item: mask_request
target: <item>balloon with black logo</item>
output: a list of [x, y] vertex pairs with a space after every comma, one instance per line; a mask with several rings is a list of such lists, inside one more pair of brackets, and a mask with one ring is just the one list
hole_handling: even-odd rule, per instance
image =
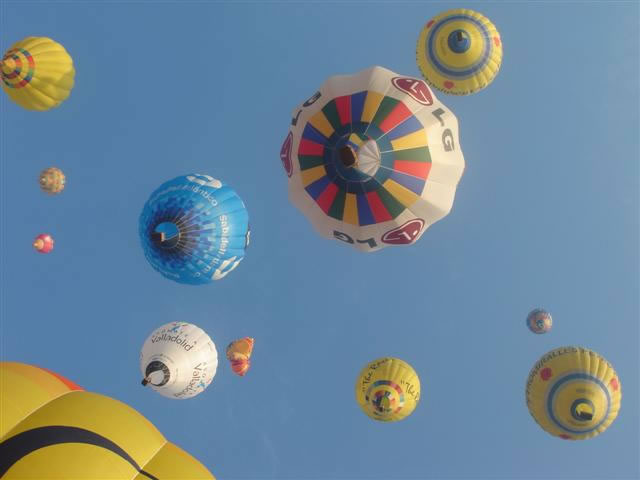
[[70, 380], [47, 369], [16, 362], [0, 362], [0, 476], [3, 480], [24, 479], [142, 480], [157, 479], [215, 479], [206, 467], [188, 453], [166, 439], [149, 420], [128, 405], [107, 396], [85, 390]]
[[540, 427], [552, 435], [569, 440], [589, 439], [605, 431], [615, 420], [621, 407], [621, 382], [613, 366], [601, 355], [587, 348], [576, 346], [565, 346], [547, 352], [535, 363], [528, 376], [525, 393], [527, 406], [531, 415]]
[[190, 174], [167, 181], [154, 191], [146, 203], [139, 218], [139, 235], [145, 256], [153, 268], [167, 278], [183, 284], [206, 284], [224, 277], [238, 266], [244, 257], [250, 234], [248, 212], [242, 200], [233, 188], [208, 175]]
[[152, 332], [143, 345], [140, 357], [140, 366], [143, 379], [142, 385], [150, 387], [163, 396], [174, 399], [184, 399], [193, 397], [201, 393], [208, 387], [216, 373], [218, 362], [217, 350], [214, 343], [207, 333], [195, 325], [183, 322], [173, 322], [162, 326]]
[[310, 221], [319, 234], [368, 253], [389, 246], [405, 246], [415, 243], [430, 225], [446, 216], [451, 211], [457, 186], [465, 165], [458, 137], [458, 123], [454, 114], [438, 100], [423, 80], [400, 75], [381, 67], [376, 66], [355, 74], [330, 77], [314, 95], [293, 110], [289, 132], [281, 148], [280, 157], [288, 177], [289, 199]]

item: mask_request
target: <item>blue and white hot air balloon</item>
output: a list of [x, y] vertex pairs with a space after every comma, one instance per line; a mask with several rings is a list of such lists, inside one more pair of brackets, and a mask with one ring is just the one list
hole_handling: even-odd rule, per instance
[[153, 268], [166, 277], [180, 283], [196, 285], [221, 279], [236, 267], [244, 257], [250, 234], [248, 212], [242, 200], [233, 188], [208, 175], [191, 174], [178, 177], [166, 182], [153, 192], [143, 209], [139, 221], [139, 233], [145, 256]]

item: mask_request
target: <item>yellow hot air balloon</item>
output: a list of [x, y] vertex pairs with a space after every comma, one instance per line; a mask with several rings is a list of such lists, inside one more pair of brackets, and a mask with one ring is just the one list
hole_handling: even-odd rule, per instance
[[111, 398], [84, 390], [69, 380], [46, 369], [20, 363], [0, 362], [0, 476], [3, 480], [16, 479], [52, 479], [115, 480], [184, 479], [216, 479], [198, 460], [170, 442], [144, 417], [127, 405]]
[[64, 173], [59, 168], [53, 167], [49, 167], [41, 172], [39, 179], [41, 189], [45, 192], [52, 195], [59, 193], [64, 189], [66, 180]]
[[355, 386], [356, 400], [365, 414], [375, 420], [391, 422], [401, 420], [410, 415], [416, 407], [420, 397], [420, 381], [418, 375], [409, 364], [399, 359], [391, 357], [382, 357], [371, 362], [363, 368], [358, 377]]
[[533, 419], [546, 431], [561, 438], [577, 440], [591, 438], [603, 432], [615, 420], [621, 405], [621, 386], [620, 381], [612, 365], [598, 353], [583, 347], [565, 346], [551, 351], [542, 356], [530, 371], [526, 386], [526, 402]]
[[483, 15], [470, 9], [453, 9], [442, 13], [427, 22], [420, 33], [417, 44], [417, 62], [423, 76], [430, 85], [446, 93], [458, 95], [467, 95], [482, 89], [491, 83], [499, 71], [502, 58], [502, 43], [496, 27]]
[[0, 63], [0, 73], [2, 78], [4, 90], [12, 100], [27, 110], [45, 111], [57, 106], [68, 97], [74, 84], [75, 71], [72, 59], [63, 46], [47, 37], [27, 37], [13, 45], [5, 54]]

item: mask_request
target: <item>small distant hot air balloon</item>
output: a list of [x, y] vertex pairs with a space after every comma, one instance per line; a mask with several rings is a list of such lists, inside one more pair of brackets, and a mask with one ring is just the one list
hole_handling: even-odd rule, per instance
[[607, 429], [617, 416], [621, 405], [621, 384], [618, 376], [612, 365], [602, 356], [587, 348], [576, 346], [567, 346], [554, 349], [541, 357], [530, 371], [526, 385], [526, 403], [533, 418], [543, 429], [552, 435], [565, 439], [578, 440], [587, 439], [595, 436]]
[[469, 9], [454, 9], [443, 12], [426, 23], [419, 36], [417, 44], [417, 63], [426, 81], [432, 86], [446, 93], [458, 95], [467, 95], [483, 89], [493, 81], [500, 68], [502, 57], [502, 43], [496, 27], [484, 15]]
[[412, 413], [417, 405], [420, 398], [420, 380], [414, 369], [407, 363], [399, 359], [390, 357], [385, 357], [374, 360], [364, 367], [357, 379], [355, 387], [356, 399], [363, 412], [372, 419], [387, 422], [392, 422], [404, 419]]
[[231, 367], [234, 373], [240, 376], [244, 376], [247, 372], [250, 366], [250, 359], [254, 343], [254, 339], [250, 337], [245, 337], [234, 341], [229, 344], [226, 351], [226, 355], [231, 364]]
[[39, 234], [35, 239], [33, 243], [33, 247], [39, 252], [44, 254], [48, 253], [52, 251], [54, 246], [54, 241], [50, 234]]
[[0, 63], [0, 73], [5, 91], [13, 101], [28, 110], [45, 111], [57, 106], [68, 97], [74, 84], [75, 71], [72, 59], [63, 46], [49, 38], [43, 37], [28, 37], [13, 45], [5, 54]]
[[41, 189], [45, 192], [52, 195], [60, 193], [64, 189], [66, 180], [64, 173], [59, 168], [53, 167], [49, 167], [41, 172], [39, 179]]
[[218, 362], [217, 350], [214, 343], [207, 333], [195, 325], [183, 322], [173, 322], [162, 326], [152, 332], [143, 345], [140, 357], [140, 366], [143, 377], [142, 385], [150, 387], [163, 396], [174, 399], [183, 399], [190, 398], [204, 391], [211, 382], [216, 373]]
[[552, 324], [552, 317], [550, 313], [540, 308], [536, 308], [529, 313], [526, 320], [526, 323], [529, 329], [534, 333], [539, 334], [543, 334], [551, 330]]

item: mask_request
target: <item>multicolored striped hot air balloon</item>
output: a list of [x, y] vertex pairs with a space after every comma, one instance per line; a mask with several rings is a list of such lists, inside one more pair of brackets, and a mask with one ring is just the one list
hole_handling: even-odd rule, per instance
[[457, 186], [465, 166], [458, 139], [458, 122], [452, 112], [438, 101], [424, 81], [400, 75], [381, 67], [376, 66], [353, 75], [335, 76], [328, 79], [315, 94], [294, 110], [290, 130], [281, 149], [280, 157], [289, 179], [289, 200], [307, 216], [315, 228], [322, 236], [345, 243], [359, 250], [369, 252], [389, 246], [413, 245], [430, 225], [447, 215], [452, 207]]

